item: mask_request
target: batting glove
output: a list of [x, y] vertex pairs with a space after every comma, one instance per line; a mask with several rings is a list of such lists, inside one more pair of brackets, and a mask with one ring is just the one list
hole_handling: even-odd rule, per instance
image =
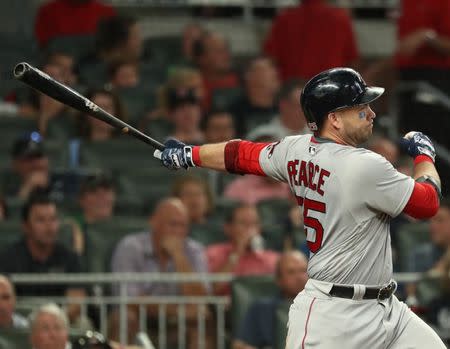
[[420, 132], [412, 131], [404, 136], [400, 141], [400, 148], [402, 149], [413, 158], [417, 157], [419, 155], [425, 155], [431, 158], [434, 162], [435, 160], [436, 152], [433, 144], [429, 137]]
[[192, 157], [192, 146], [189, 146], [175, 139], [171, 139], [165, 142], [165, 148], [163, 151], [157, 150], [153, 154], [155, 158], [160, 159], [165, 167], [172, 170], [177, 170], [181, 168], [187, 169], [190, 167], [195, 167]]

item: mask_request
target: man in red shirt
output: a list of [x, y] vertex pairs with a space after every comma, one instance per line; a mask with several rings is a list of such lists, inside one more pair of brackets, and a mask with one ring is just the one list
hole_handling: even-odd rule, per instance
[[237, 75], [232, 70], [230, 52], [228, 43], [224, 37], [218, 33], [214, 32], [205, 32], [202, 37], [195, 42], [193, 48], [193, 53], [195, 62], [202, 74], [205, 88], [205, 95], [203, 103], [204, 110], [209, 110], [211, 106], [212, 95], [214, 90], [219, 89], [234, 88], [239, 85], [239, 80]]
[[[401, 0], [401, 14], [398, 20], [398, 35], [397, 50], [394, 59], [395, 66], [399, 73], [400, 81], [425, 81], [447, 94], [450, 89], [450, 24], [448, 17], [450, 10], [450, 2], [446, 0], [429, 0], [425, 1]], [[401, 94], [400, 105], [400, 125], [401, 131], [406, 131], [406, 127], [414, 129], [420, 129], [432, 135], [434, 139], [445, 146], [450, 148], [450, 143], [447, 130], [450, 126], [448, 115], [448, 109], [442, 107], [437, 103], [430, 103], [418, 101], [416, 97], [416, 90]], [[445, 169], [443, 176], [448, 176], [449, 170]]]
[[282, 79], [297, 78], [308, 79], [326, 69], [341, 66], [355, 66], [359, 56], [357, 45], [352, 26], [351, 20], [346, 11], [328, 5], [325, 0], [303, 0], [299, 6], [282, 11], [275, 19], [264, 45], [264, 52], [273, 58], [279, 65]]
[[97, 0], [53, 0], [40, 7], [37, 14], [35, 24], [35, 36], [39, 43], [39, 47], [45, 47], [51, 39], [62, 36], [79, 35], [94, 35], [96, 31], [99, 20], [103, 18], [114, 16], [116, 13], [114, 8]]

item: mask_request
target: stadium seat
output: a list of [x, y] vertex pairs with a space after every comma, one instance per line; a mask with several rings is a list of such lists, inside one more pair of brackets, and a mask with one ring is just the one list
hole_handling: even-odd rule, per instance
[[110, 272], [110, 261], [115, 247], [120, 240], [127, 235], [130, 234], [142, 232], [148, 230], [148, 222], [146, 218], [125, 217], [116, 216], [109, 220], [89, 225], [87, 231], [90, 246], [87, 246], [87, 257], [89, 260], [89, 271], [94, 272]]
[[36, 120], [29, 119], [22, 117], [16, 117], [0, 116], [0, 128], [2, 131], [2, 142], [0, 142], [0, 152], [5, 152], [9, 155], [11, 148], [13, 143], [19, 135], [28, 133], [37, 129], [37, 125]]
[[31, 349], [31, 346], [29, 342], [29, 330], [7, 329], [9, 330], [0, 330], [0, 338], [5, 344], [9, 345], [6, 349]]
[[212, 109], [223, 110], [228, 110], [233, 103], [243, 94], [242, 88], [227, 88], [225, 89], [214, 89], [212, 96]]
[[269, 297], [273, 295], [277, 292], [277, 287], [272, 275], [263, 275], [261, 276], [250, 276], [238, 277], [233, 280], [231, 284], [231, 292], [232, 298], [231, 313], [232, 335], [235, 338], [241, 323], [250, 305], [257, 299], [261, 297]]
[[77, 61], [93, 53], [95, 48], [95, 37], [92, 35], [72, 35], [68, 36], [63, 36], [54, 38], [49, 41], [45, 51], [50, 52], [60, 52], [64, 53], [69, 54]]
[[410, 255], [415, 248], [425, 242], [429, 241], [430, 239], [428, 231], [429, 231], [428, 222], [415, 222], [406, 224], [399, 229], [397, 233], [397, 243], [399, 247], [397, 253], [398, 253], [397, 264], [399, 271], [407, 271]]
[[22, 222], [19, 220], [8, 220], [4, 221], [0, 221], [0, 250], [13, 243], [19, 239], [22, 235]]
[[93, 168], [100, 168], [107, 169], [118, 172], [124, 171], [130, 168], [150, 168], [157, 164], [157, 160], [153, 158], [153, 149], [147, 145], [129, 136], [124, 136], [111, 140], [100, 142], [85, 142], [81, 143], [80, 149], [81, 165]]
[[284, 349], [286, 344], [287, 328], [289, 309], [292, 302], [281, 302], [278, 306], [275, 312], [275, 344], [274, 349]]
[[285, 199], [269, 199], [258, 202], [257, 207], [260, 214], [264, 240], [265, 238], [266, 247], [280, 252], [283, 248], [284, 239], [286, 234], [284, 225], [283, 224], [291, 205], [289, 201]]
[[152, 84], [148, 81], [143, 81], [142, 84], [135, 87], [126, 88], [122, 88], [117, 90], [116, 91], [123, 103], [128, 116], [127, 122], [131, 125], [136, 127], [139, 121], [143, 116], [147, 112], [153, 109], [155, 105], [155, 98], [154, 91], [148, 86], [143, 86], [143, 84]]
[[197, 225], [191, 225], [191, 231], [189, 237], [206, 246], [213, 244], [220, 243], [224, 242], [228, 240], [223, 231], [223, 220], [218, 217], [213, 217], [207, 224]]
[[417, 282], [417, 298], [421, 306], [427, 307], [430, 303], [441, 295], [441, 280], [438, 278], [425, 277]]
[[145, 56], [151, 61], [163, 65], [163, 64], [167, 67], [171, 65], [178, 64], [182, 56], [182, 47], [181, 38], [178, 36], [159, 36], [146, 39], [144, 43], [144, 48]]

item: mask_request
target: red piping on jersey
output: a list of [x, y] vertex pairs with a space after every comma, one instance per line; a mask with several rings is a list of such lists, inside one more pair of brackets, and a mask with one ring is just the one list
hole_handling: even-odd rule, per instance
[[305, 325], [305, 331], [304, 336], [302, 342], [302, 349], [306, 348], [305, 347], [305, 342], [307, 334], [307, 329], [311, 313], [312, 309], [312, 307], [316, 299], [316, 297], [314, 297], [310, 305], [308, 313], [307, 318]]
[[409, 200], [403, 211], [406, 214], [414, 218], [419, 219], [425, 219], [433, 217], [437, 212], [439, 208], [439, 198], [435, 188], [431, 184], [427, 183], [417, 183], [416, 181], [413, 191]]
[[263, 148], [272, 143], [255, 143], [248, 141], [235, 141], [230, 141], [226, 144], [224, 153], [226, 170], [231, 173], [242, 174], [252, 174], [262, 176], [266, 175], [263, 171], [259, 162], [259, 156]]

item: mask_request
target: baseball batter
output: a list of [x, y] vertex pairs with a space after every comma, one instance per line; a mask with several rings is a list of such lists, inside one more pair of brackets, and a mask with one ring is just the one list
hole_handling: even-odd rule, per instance
[[384, 88], [368, 87], [356, 71], [346, 68], [336, 68], [318, 74], [305, 85], [301, 95], [301, 104], [309, 125], [314, 135], [290, 136], [276, 143], [268, 144], [234, 140], [225, 143], [191, 146], [172, 140], [167, 141], [165, 151], [154, 153], [166, 167], [174, 169], [198, 166], [237, 173], [269, 176], [288, 183], [302, 211], [310, 256], [308, 272], [310, 278], [304, 290], [295, 299], [290, 308], [286, 349], [315, 348], [400, 348], [446, 348], [437, 334], [394, 295], [396, 284], [392, 277], [393, 272], [389, 229], [390, 219], [403, 212], [413, 217], [422, 219], [432, 217], [439, 207], [440, 179], [434, 165], [435, 149], [428, 137], [419, 132], [410, 132], [401, 140], [401, 145], [414, 159], [414, 178], [401, 174], [383, 157], [358, 146], [371, 137], [375, 114], [369, 104], [384, 93]]

